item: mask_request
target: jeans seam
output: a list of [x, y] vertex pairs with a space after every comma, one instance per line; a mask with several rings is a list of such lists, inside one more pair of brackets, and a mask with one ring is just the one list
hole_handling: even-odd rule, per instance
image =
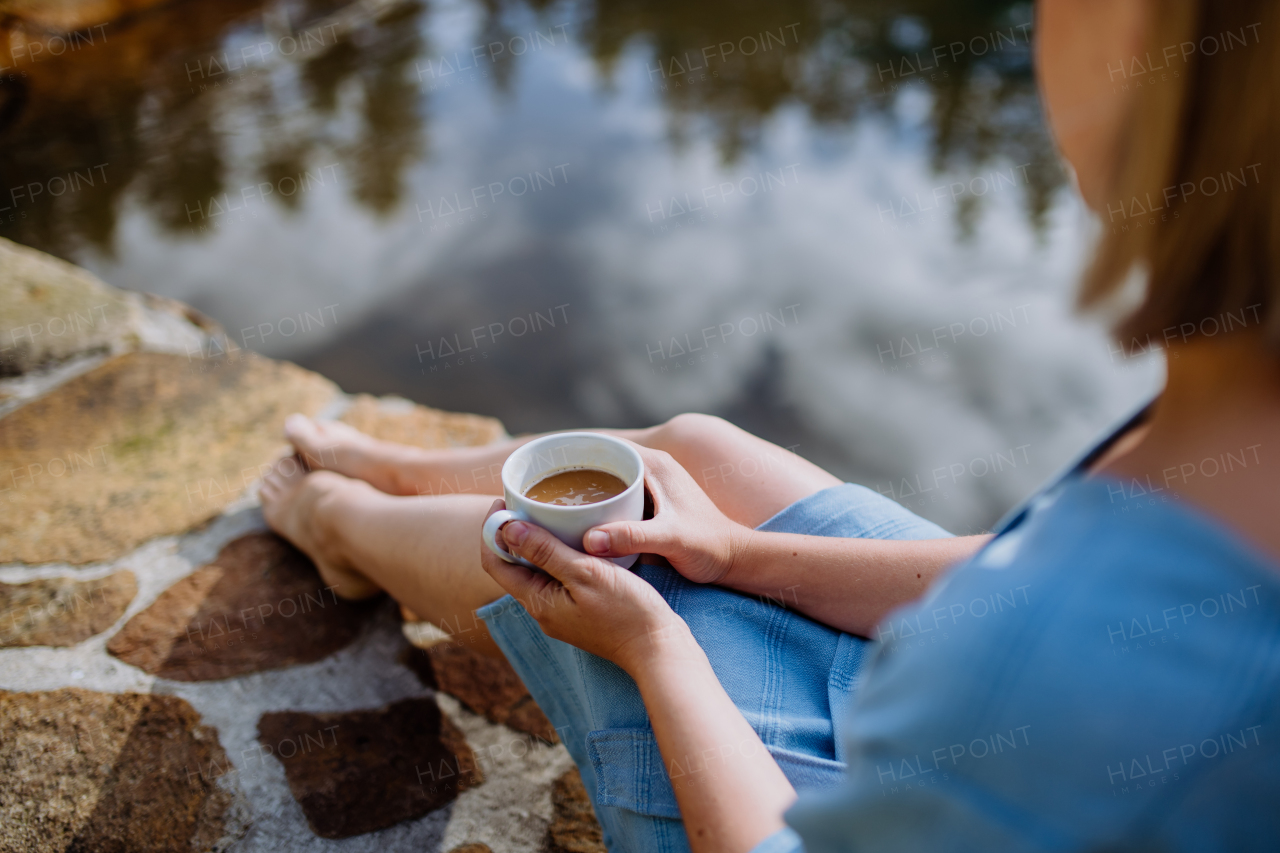
[[[561, 722], [573, 727], [591, 719], [586, 709], [578, 702], [580, 690], [556, 690], [541, 674], [549, 669], [560, 685], [571, 684], [570, 678], [551, 651], [550, 643], [556, 642], [543, 634], [541, 628], [523, 606], [513, 597], [507, 596], [511, 599], [507, 606], [494, 612], [496, 625], [485, 619], [491, 631], [496, 627], [498, 635], [505, 636], [511, 632], [507, 629], [513, 627], [525, 633], [531, 642], [521, 643], [508, 642], [509, 649], [502, 649], [505, 654], [513, 654], [521, 661], [518, 672], [536, 674], [540, 694], [550, 696], [559, 712]], [[537, 656], [546, 666], [546, 670], [538, 668], [525, 652], [527, 647], [537, 651]], [[509, 612], [510, 606], [518, 606], [521, 613]], [[571, 702], [572, 710], [565, 705], [566, 692]], [[502, 618], [513, 621], [514, 625], [503, 625]], [[537, 642], [540, 636], [547, 645]], [[562, 733], [561, 740], [567, 740]]]

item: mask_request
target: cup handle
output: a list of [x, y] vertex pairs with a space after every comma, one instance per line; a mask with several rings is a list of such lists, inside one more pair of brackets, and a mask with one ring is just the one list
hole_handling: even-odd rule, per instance
[[496, 535], [499, 529], [508, 522], [518, 520], [524, 522], [529, 522], [529, 518], [523, 513], [506, 509], [502, 509], [495, 512], [486, 520], [482, 529], [482, 537], [485, 545], [495, 554], [507, 562], [517, 564], [536, 569], [539, 568], [526, 560], [510, 553], [499, 546], [496, 541]]

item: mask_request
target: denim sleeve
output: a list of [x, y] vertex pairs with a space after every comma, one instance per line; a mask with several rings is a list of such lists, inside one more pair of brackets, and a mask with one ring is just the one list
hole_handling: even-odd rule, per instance
[[799, 835], [792, 829], [787, 826], [764, 838], [750, 853], [803, 853], [804, 847]]
[[951, 793], [917, 790], [883, 797], [859, 787], [849, 787], [821, 796], [805, 796], [785, 815], [788, 822], [803, 834], [803, 847], [788, 848], [813, 853], [928, 851], [932, 853], [975, 853], [980, 850], [1013, 853], [1076, 848], [1059, 844], [1049, 834], [1042, 835], [1005, 811], [1011, 804], [997, 801], [978, 789]]
[[1280, 573], [1211, 520], [1171, 503], [1124, 514], [1115, 496], [1128, 485], [1091, 480], [1072, 483], [931, 588], [924, 598], [894, 612], [882, 622], [848, 722], [847, 779], [838, 789], [803, 794], [785, 817], [809, 853], [999, 851], [1274, 851], [1280, 830], [1280, 741], [1269, 734], [1280, 726]]

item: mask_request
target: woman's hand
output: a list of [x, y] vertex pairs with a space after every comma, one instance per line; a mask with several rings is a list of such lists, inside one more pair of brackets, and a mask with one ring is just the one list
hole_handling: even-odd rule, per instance
[[[540, 526], [514, 520], [500, 530], [508, 550], [545, 570], [545, 574], [503, 560], [481, 545], [482, 567], [499, 585], [519, 601], [548, 635], [613, 662], [636, 678], [660, 655], [672, 653], [680, 655], [697, 648], [685, 623], [649, 583], [613, 563], [569, 548]], [[492, 505], [489, 515], [506, 505], [500, 499]]]
[[[482, 545], [482, 567], [497, 583], [520, 601], [546, 634], [617, 664], [636, 682], [666, 767], [681, 766], [681, 778], [672, 784], [693, 853], [744, 853], [784, 826], [781, 815], [795, 798], [794, 790], [767, 749], [720, 684], [705, 654], [683, 621], [649, 583], [615, 564], [574, 550], [537, 525], [512, 520], [501, 529], [507, 550], [546, 570], [546, 575], [503, 560]], [[647, 454], [644, 463], [660, 485], [670, 472], [663, 460], [657, 466]], [[505, 506], [497, 500], [489, 514]]]
[[602, 557], [616, 557], [645, 553], [664, 556], [679, 573], [695, 583], [718, 583], [728, 574], [736, 558], [744, 549], [753, 531], [732, 521], [721, 512], [683, 466], [666, 452], [635, 445], [645, 463], [645, 482], [654, 502], [654, 518], [637, 522], [615, 522], [594, 527], [583, 536], [584, 548], [591, 554]]

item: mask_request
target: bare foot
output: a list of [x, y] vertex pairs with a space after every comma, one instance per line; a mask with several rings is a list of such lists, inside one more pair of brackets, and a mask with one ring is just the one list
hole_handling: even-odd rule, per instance
[[285, 420], [285, 435], [310, 470], [327, 470], [367, 482], [385, 493], [396, 495], [405, 494], [397, 475], [404, 467], [413, 449], [374, 438], [340, 421], [314, 420], [302, 414], [294, 414]]
[[353, 568], [342, 554], [329, 521], [345, 493], [358, 484], [332, 471], [316, 471], [309, 474], [296, 456], [280, 459], [264, 479], [259, 494], [265, 518], [270, 527], [310, 557], [327, 585], [339, 596], [349, 599], [363, 599], [378, 594], [382, 590]]

